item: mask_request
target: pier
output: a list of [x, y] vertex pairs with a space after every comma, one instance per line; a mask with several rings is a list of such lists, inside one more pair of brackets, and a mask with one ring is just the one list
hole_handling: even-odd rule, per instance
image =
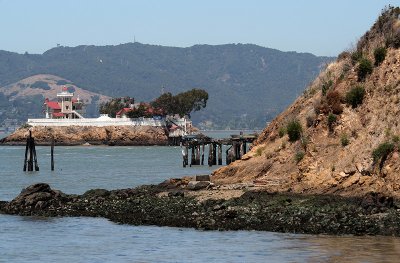
[[[208, 150], [207, 164], [210, 166], [217, 165], [223, 165], [223, 159], [225, 159], [225, 163], [227, 165], [236, 160], [241, 159], [243, 155], [247, 153], [248, 148], [257, 137], [257, 134], [241, 134], [239, 135], [233, 135], [229, 138], [215, 139], [202, 134], [194, 135], [188, 135], [183, 137], [181, 142], [183, 161], [183, 167], [198, 165], [204, 165], [205, 161], [205, 154]], [[223, 151], [224, 146], [228, 147]], [[189, 162], [189, 153], [190, 155], [190, 165]], [[225, 158], [223, 155], [225, 152]]]

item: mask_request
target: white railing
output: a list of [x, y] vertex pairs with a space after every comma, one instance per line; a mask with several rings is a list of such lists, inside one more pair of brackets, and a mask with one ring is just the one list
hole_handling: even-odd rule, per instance
[[34, 126], [93, 126], [97, 127], [112, 126], [165, 126], [166, 124], [165, 119], [157, 120], [150, 118], [139, 118], [135, 119], [123, 118], [111, 118], [107, 119], [95, 118], [86, 118], [82, 119], [28, 119], [27, 124]]

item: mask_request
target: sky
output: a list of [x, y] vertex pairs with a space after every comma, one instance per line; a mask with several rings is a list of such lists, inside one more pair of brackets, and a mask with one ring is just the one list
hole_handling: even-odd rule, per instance
[[400, 0], [281, 0], [277, 1], [259, 0], [107, 0], [0, 0], [0, 50], [22, 53], [40, 54], [60, 44], [64, 46], [93, 45], [115, 45], [136, 41], [141, 43], [168, 46], [186, 47], [198, 44], [206, 44], [215, 45], [233, 43], [249, 43], [285, 51], [307, 52], [325, 56], [335, 56], [344, 50], [350, 49], [363, 34], [371, 27], [385, 5], [400, 6]]

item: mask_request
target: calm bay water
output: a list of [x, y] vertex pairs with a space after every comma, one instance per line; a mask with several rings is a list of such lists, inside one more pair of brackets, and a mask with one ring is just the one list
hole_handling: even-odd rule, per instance
[[[0, 215], [0, 262], [206, 262], [387, 262], [398, 262], [400, 254], [400, 239], [391, 237], [356, 237], [348, 236], [342, 237], [289, 234], [251, 231], [231, 231], [223, 232], [149, 226], [133, 226], [116, 224], [101, 218], [46, 218]], [[168, 178], [189, 175], [210, 173], [211, 169], [206, 166], [189, 168], [182, 168], [181, 151], [179, 147], [55, 147], [55, 172], [50, 172], [50, 147], [38, 147], [40, 172], [22, 173], [24, 151], [24, 147], [0, 147], [0, 200], [12, 200], [24, 187], [37, 182], [45, 182], [50, 184], [52, 188], [59, 189], [67, 193], [82, 193], [89, 189], [96, 188], [112, 189], [133, 187], [141, 184], [158, 183]]]

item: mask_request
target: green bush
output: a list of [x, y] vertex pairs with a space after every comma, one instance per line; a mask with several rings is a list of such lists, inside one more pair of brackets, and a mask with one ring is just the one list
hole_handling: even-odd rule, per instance
[[299, 163], [304, 157], [305, 153], [302, 151], [298, 151], [297, 153], [296, 151], [295, 158], [296, 163]]
[[381, 143], [372, 153], [373, 160], [375, 163], [380, 160], [381, 160], [381, 164], [385, 161], [387, 157], [394, 149], [394, 144], [390, 142], [383, 142], [385, 143]]
[[258, 157], [259, 155], [260, 157], [265, 149], [265, 147], [260, 147], [259, 149], [258, 147], [254, 156]]
[[287, 124], [286, 131], [288, 135], [289, 139], [289, 141], [293, 142], [299, 140], [301, 137], [302, 131], [302, 127], [299, 121], [297, 120], [292, 120]]
[[345, 133], [341, 135], [341, 145], [344, 147], [348, 145], [349, 144], [349, 140], [347, 134], [345, 134]]
[[373, 69], [373, 66], [370, 60], [366, 58], [361, 58], [360, 61], [358, 68], [357, 74], [358, 76], [358, 80], [361, 81], [365, 80], [365, 79], [367, 75], [372, 73]]
[[333, 132], [333, 127], [337, 119], [337, 116], [334, 114], [330, 113], [327, 118], [328, 127], [330, 132]]
[[362, 57], [362, 52], [360, 51], [356, 51], [351, 54], [351, 59], [353, 63], [354, 64], [358, 62]]
[[346, 98], [345, 96], [346, 103], [352, 106], [352, 108], [356, 108], [358, 105], [362, 104], [364, 97], [365, 93], [365, 89], [361, 86], [358, 86], [351, 88], [351, 90], [346, 93]]
[[279, 137], [282, 138], [286, 133], [286, 131], [284, 127], [280, 127], [280, 128], [278, 132]]
[[323, 83], [321, 90], [322, 88], [322, 95], [325, 96], [327, 92], [333, 85], [333, 81], [331, 80], [328, 81]]
[[386, 56], [387, 50], [385, 47], [379, 47], [374, 50], [375, 66], [379, 66], [384, 60]]

